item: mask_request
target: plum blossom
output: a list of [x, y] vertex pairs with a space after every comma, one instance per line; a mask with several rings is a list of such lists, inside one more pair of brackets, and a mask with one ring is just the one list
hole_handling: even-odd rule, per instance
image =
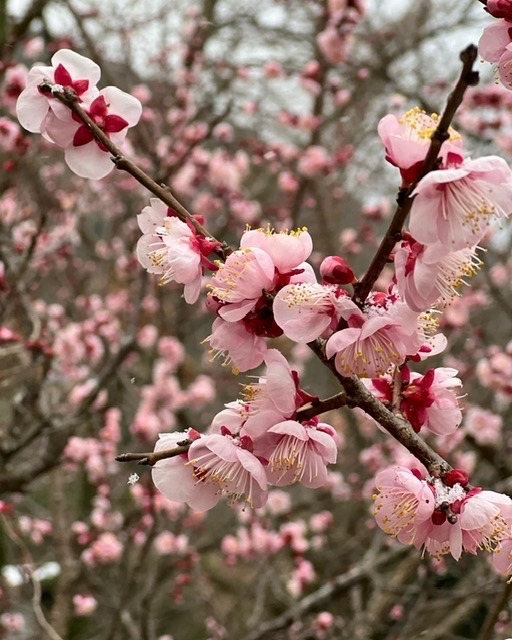
[[137, 255], [140, 262], [149, 273], [162, 274], [161, 282], [163, 284], [173, 281], [184, 285], [184, 298], [187, 303], [192, 304], [198, 300], [204, 267], [216, 269], [215, 265], [206, 258], [219, 243], [215, 241], [206, 239], [196, 233], [194, 229], [173, 215], [169, 215], [170, 211], [165, 204], [156, 198], [151, 198], [149, 206], [145, 207], [137, 217], [140, 228], [144, 235], [139, 239], [137, 246]]
[[501, 539], [498, 546], [493, 554], [491, 561], [493, 568], [499, 573], [506, 576], [510, 576], [512, 573], [512, 532], [509, 530]]
[[[95, 140], [89, 127], [73, 118], [65, 121], [53, 118], [46, 127], [46, 131], [50, 139], [60, 146], [64, 147], [65, 161], [73, 172], [82, 177], [97, 180], [102, 178], [109, 174], [114, 168], [110, 152], [100, 143]], [[119, 145], [125, 140], [128, 128], [135, 126], [138, 122], [142, 113], [142, 105], [137, 99], [113, 86], [108, 86], [100, 91], [98, 96], [89, 104], [85, 103], [83, 107], [86, 112], [95, 123], [114, 144]]]
[[325, 484], [328, 476], [326, 465], [336, 463], [337, 456], [336, 433], [330, 425], [313, 421], [309, 424], [302, 424], [293, 420], [287, 420], [274, 425], [267, 430], [268, 438], [266, 453], [269, 465], [267, 472], [269, 482], [274, 485], [281, 486], [299, 482], [308, 488], [319, 488]]
[[464, 427], [465, 432], [471, 435], [479, 445], [495, 446], [499, 443], [501, 435], [503, 423], [502, 417], [489, 411], [476, 407], [471, 407], [465, 412]]
[[320, 336], [329, 328], [335, 330], [343, 312], [352, 309], [355, 313], [359, 309], [350, 299], [345, 291], [334, 285], [325, 286], [314, 283], [288, 284], [277, 293], [273, 303], [274, 319], [288, 338], [297, 342], [310, 342]]
[[431, 487], [419, 477], [417, 473], [404, 467], [396, 466], [381, 471], [376, 477], [375, 484], [379, 493], [374, 496], [374, 504], [373, 513], [377, 523], [387, 534], [397, 538], [401, 541], [406, 537], [408, 543], [414, 543], [417, 533], [431, 518], [435, 508], [434, 497]]
[[[310, 266], [305, 263], [312, 251], [313, 247], [312, 239], [306, 228], [301, 228], [289, 231], [275, 232], [271, 229], [249, 229], [241, 236], [240, 248], [253, 247], [258, 247], [263, 250], [270, 256], [277, 271], [283, 276], [289, 275], [290, 279], [294, 275], [300, 278], [305, 277], [305, 279], [291, 280], [296, 282], [305, 281], [315, 281], [314, 275]], [[290, 272], [297, 270], [296, 275]]]
[[[193, 509], [200, 511], [209, 510], [217, 504], [221, 497], [214, 485], [205, 483], [199, 485], [192, 466], [187, 463], [189, 459], [186, 452], [177, 456], [163, 459], [157, 462], [152, 469], [152, 476], [154, 484], [165, 497], [175, 502], [185, 502]], [[155, 447], [155, 452], [176, 448], [179, 442], [187, 440], [193, 435], [190, 431], [186, 432], [161, 433]]]
[[[388, 115], [381, 119], [378, 126], [378, 133], [385, 147], [387, 161], [399, 168], [405, 184], [411, 183], [416, 179], [429, 147], [432, 135], [438, 126], [439, 117], [436, 113], [429, 116], [419, 108], [415, 107], [399, 118], [394, 115]], [[449, 132], [450, 138], [441, 147], [440, 155], [444, 161], [450, 152], [462, 158], [462, 138], [457, 132], [450, 128]]]
[[[446, 435], [454, 432], [461, 423], [462, 415], [454, 389], [463, 385], [460, 379], [456, 377], [457, 370], [443, 367], [429, 370], [423, 375], [410, 371], [408, 367], [404, 366], [401, 371], [402, 379], [402, 388], [400, 400], [400, 410], [409, 421], [415, 431], [419, 432], [422, 427], [438, 435]], [[393, 394], [393, 383], [390, 375], [364, 382], [380, 400], [386, 403], [391, 403]]]
[[479, 53], [484, 60], [497, 64], [499, 68], [502, 64], [502, 56], [506, 53], [508, 45], [512, 44], [512, 39], [510, 35], [510, 31], [511, 23], [505, 19], [499, 19], [484, 28], [484, 29], [478, 45]]
[[503, 18], [509, 21], [512, 21], [512, 4], [511, 0], [487, 0], [486, 9], [488, 13], [497, 18]]
[[411, 210], [410, 231], [413, 237], [419, 242], [426, 245], [436, 245], [441, 256], [447, 252], [475, 246], [482, 238], [493, 217], [508, 217], [512, 209], [512, 172], [504, 160], [496, 156], [488, 156], [472, 160], [466, 160], [449, 168], [430, 172], [420, 180], [413, 194], [414, 198]]
[[326, 343], [326, 354], [328, 358], [335, 357], [335, 365], [338, 372], [343, 376], [356, 375], [362, 377], [377, 377], [384, 374], [391, 366], [401, 364], [408, 354], [416, 354], [424, 340], [418, 328], [418, 315], [410, 310], [403, 302], [395, 297], [388, 297], [383, 294], [376, 294], [362, 310], [348, 309], [345, 315], [348, 327], [334, 333]]
[[327, 256], [322, 262], [320, 266], [320, 273], [324, 284], [329, 284], [344, 285], [354, 283], [356, 279], [354, 273], [351, 268], [345, 260], [338, 256]]
[[374, 513], [377, 523], [384, 531], [406, 544], [412, 544], [418, 548], [424, 547], [430, 554], [437, 558], [450, 553], [454, 559], [459, 560], [463, 550], [476, 554], [478, 549], [493, 551], [503, 537], [512, 516], [512, 501], [507, 495], [475, 488], [469, 488], [467, 474], [458, 470], [453, 470], [445, 474], [444, 479], [425, 477], [417, 470], [410, 470], [404, 467], [392, 467], [379, 473], [375, 479], [379, 494], [375, 496]]
[[95, 63], [87, 58], [67, 49], [62, 49], [55, 53], [51, 60], [52, 66], [46, 66], [36, 65], [29, 71], [26, 88], [20, 94], [17, 102], [16, 111], [19, 122], [27, 130], [32, 132], [47, 133], [47, 127], [56, 117], [62, 121], [71, 122], [71, 111], [50, 93], [44, 93], [39, 90], [39, 85], [44, 81], [58, 86], [60, 90], [68, 90], [74, 92], [80, 102], [88, 103], [96, 97], [98, 93], [96, 85], [101, 75], [100, 67]]
[[212, 324], [212, 332], [207, 339], [211, 348], [213, 359], [221, 357], [224, 366], [232, 366], [234, 373], [244, 372], [257, 367], [262, 363], [267, 349], [266, 339], [247, 329], [246, 324], [243, 320], [236, 322], [227, 322], [218, 316]]
[[267, 252], [256, 247], [248, 247], [231, 253], [212, 279], [210, 286], [210, 294], [226, 305], [219, 308], [219, 315], [224, 319], [230, 322], [234, 322], [242, 319], [255, 308], [257, 302], [264, 290], [269, 290], [273, 288], [275, 269], [273, 261]]
[[477, 247], [469, 247], [449, 252], [439, 257], [438, 246], [425, 246], [411, 238], [401, 243], [394, 256], [395, 271], [398, 291], [400, 295], [411, 309], [418, 312], [425, 311], [436, 303], [445, 306], [451, 303], [455, 296], [461, 295], [457, 291], [463, 284], [467, 284], [464, 278], [469, 278], [477, 273], [482, 263], [476, 255]]
[[244, 410], [246, 417], [242, 432], [254, 438], [260, 436], [268, 430], [271, 426], [293, 417], [298, 409], [306, 403], [312, 400], [312, 396], [300, 389], [298, 385], [299, 381], [296, 372], [292, 371], [285, 357], [277, 349], [270, 349], [265, 356], [266, 370], [265, 375], [259, 378], [258, 382], [244, 386], [243, 392], [244, 400]]
[[196, 432], [161, 434], [154, 451], [172, 449], [177, 443], [193, 436], [194, 440], [186, 453], [159, 461], [154, 465], [152, 473], [155, 485], [169, 499], [178, 502], [185, 502], [192, 508], [198, 510], [207, 510], [216, 505], [223, 495], [228, 495], [231, 502], [242, 499], [252, 507], [260, 507], [265, 504], [267, 493], [267, 481], [263, 463], [251, 452], [252, 440], [247, 436], [233, 437], [227, 428], [223, 428], [221, 433], [215, 433], [202, 436]]
[[[273, 295], [290, 282], [316, 282], [315, 275], [310, 265], [304, 262], [312, 251], [312, 240], [305, 229], [276, 233], [270, 229], [247, 230], [241, 238], [240, 249], [229, 255], [224, 264], [218, 263], [219, 268], [209, 284], [210, 293], [208, 305], [226, 324], [215, 322], [209, 341], [214, 350], [225, 355], [225, 363], [233, 362], [238, 371], [244, 371], [259, 364], [266, 348], [262, 341], [256, 338], [276, 338], [284, 333], [275, 321], [272, 309]], [[251, 352], [257, 342], [257, 352]], [[237, 335], [231, 334], [231, 328]]]
[[196, 480], [196, 488], [201, 489], [203, 485], [215, 487], [218, 495], [227, 494], [231, 502], [243, 499], [248, 504], [252, 507], [257, 508], [264, 506], [267, 496], [267, 479], [263, 464], [252, 452], [252, 440], [247, 436], [233, 438], [229, 433], [223, 434], [210, 434], [194, 441], [189, 449], [189, 464], [194, 467], [194, 476]]

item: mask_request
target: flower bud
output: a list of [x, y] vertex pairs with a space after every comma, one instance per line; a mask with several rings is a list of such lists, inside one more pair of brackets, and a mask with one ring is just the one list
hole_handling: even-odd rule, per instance
[[342, 258], [338, 256], [327, 256], [322, 262], [320, 266], [320, 272], [324, 283], [329, 284], [335, 284], [342, 285], [354, 283], [356, 279], [352, 270], [346, 261]]

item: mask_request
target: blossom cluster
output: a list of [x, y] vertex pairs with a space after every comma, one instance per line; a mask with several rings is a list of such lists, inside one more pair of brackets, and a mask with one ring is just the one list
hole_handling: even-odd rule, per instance
[[[410, 196], [410, 220], [389, 257], [395, 268], [390, 287], [358, 297], [358, 280], [351, 266], [340, 256], [327, 256], [319, 266], [319, 278], [310, 264], [314, 243], [306, 228], [275, 230], [269, 227], [245, 230], [237, 249], [227, 248], [203, 231], [204, 216], [179, 214], [155, 197], [137, 216], [142, 235], [137, 244], [137, 259], [148, 272], [161, 276], [161, 284], [175, 283], [183, 286], [185, 302], [194, 305], [205, 292], [205, 306], [214, 318], [208, 341], [214, 359], [218, 357], [237, 374], [266, 364], [266, 374], [244, 388], [243, 399], [230, 403], [212, 419], [209, 430], [159, 433], [152, 475], [156, 487], [169, 499], [200, 511], [211, 509], [224, 496], [259, 509], [267, 503], [268, 487], [299, 483], [312, 489], [324, 486], [328, 479], [327, 465], [336, 463], [339, 438], [333, 426], [320, 421], [314, 411], [318, 399], [300, 389], [298, 375], [270, 341], [283, 336], [300, 345], [312, 344], [325, 362], [331, 361], [340, 382], [352, 377], [360, 378], [377, 400], [406, 419], [414, 433], [424, 429], [440, 436], [453, 434], [463, 419], [455, 389], [462, 385], [456, 369], [441, 366], [417, 374], [412, 365], [443, 351], [447, 339], [437, 332], [435, 314], [452, 303], [459, 287], [481, 267], [477, 253], [492, 222], [507, 218], [512, 211], [512, 172], [506, 162], [497, 156], [470, 158], [460, 135], [451, 128], [433, 170], [425, 171], [424, 162], [440, 118], [415, 108], [398, 117], [388, 114], [377, 126], [387, 161], [400, 170], [402, 191]], [[466, 474], [454, 470], [439, 478], [395, 466], [378, 474], [374, 515], [380, 527], [403, 542], [424, 548], [436, 557], [449, 553], [458, 560], [463, 550], [473, 553], [483, 547], [503, 559], [512, 520], [512, 500], [505, 495], [470, 487]], [[99, 180], [114, 168], [109, 153], [90, 128], [54, 94], [70, 95], [113, 143], [120, 144], [142, 115], [140, 101], [114, 87], [97, 90], [101, 70], [95, 63], [66, 49], [54, 54], [51, 67], [34, 66], [16, 104], [19, 121], [25, 128], [64, 148], [65, 160], [77, 175]], [[84, 441], [69, 444], [67, 458], [85, 463], [90, 476], [104, 470], [103, 451], [78, 452]], [[235, 189], [246, 172], [246, 157], [240, 154], [237, 168], [229, 175], [211, 168], [211, 179], [220, 187]], [[298, 168], [310, 178], [329, 164], [325, 152], [311, 147]], [[512, 21], [507, 2], [488, 2], [488, 10], [502, 22]], [[146, 398], [141, 416], [154, 412], [155, 398]], [[134, 429], [148, 433], [139, 414]], [[323, 42], [324, 56], [329, 59], [327, 43]]]
[[186, 451], [177, 456], [160, 460], [154, 465], [152, 473], [155, 484], [166, 497], [177, 502], [185, 502], [195, 510], [212, 509], [225, 494], [231, 502], [240, 500], [256, 508], [265, 506], [268, 494], [268, 485], [283, 486], [298, 482], [309, 488], [319, 488], [327, 481], [327, 464], [336, 463], [338, 436], [330, 424], [319, 422], [317, 418], [300, 420], [299, 409], [314, 399], [300, 388], [297, 373], [292, 371], [283, 355], [275, 349], [269, 349], [265, 355], [266, 375], [259, 378], [258, 382], [244, 386], [243, 400], [227, 404], [225, 409], [214, 417], [208, 433], [202, 434], [193, 429], [187, 431], [161, 434], [154, 451], [171, 450], [181, 444], [190, 444]]
[[512, 570], [510, 551], [512, 532], [512, 500], [509, 496], [491, 491], [485, 491], [478, 487], [470, 487], [467, 474], [461, 470], [451, 470], [442, 478], [426, 476], [420, 470], [397, 466], [386, 469], [378, 474], [375, 482], [379, 493], [374, 496], [374, 514], [378, 525], [387, 533], [395, 537], [401, 542], [425, 549], [436, 558], [449, 553], [454, 559], [459, 560], [463, 551], [475, 554], [480, 549], [495, 553], [493, 560], [495, 568], [503, 574], [510, 574]]

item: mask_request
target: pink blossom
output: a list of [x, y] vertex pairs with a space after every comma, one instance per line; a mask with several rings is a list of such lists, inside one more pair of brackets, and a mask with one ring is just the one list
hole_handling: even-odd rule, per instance
[[272, 289], [274, 280], [274, 263], [267, 252], [256, 247], [248, 247], [231, 253], [213, 277], [210, 286], [210, 294], [226, 305], [219, 308], [219, 314], [225, 321], [234, 322], [240, 320], [253, 310], [263, 291]]
[[[156, 487], [168, 498], [177, 502], [185, 502], [196, 510], [207, 510], [215, 506], [224, 494], [228, 495], [231, 502], [242, 499], [255, 508], [263, 506], [266, 500], [267, 482], [263, 465], [251, 452], [252, 445], [250, 437], [236, 438], [230, 436], [225, 429], [225, 434], [212, 434], [200, 437], [197, 433], [187, 453], [158, 461], [153, 468], [152, 474]], [[154, 451], [171, 449], [187, 435], [182, 433], [161, 434]]]
[[374, 498], [374, 504], [373, 513], [378, 525], [388, 534], [408, 543], [414, 543], [419, 532], [431, 518], [435, 508], [434, 494], [430, 486], [407, 468], [397, 466], [386, 469], [376, 476], [375, 484], [379, 492]]
[[255, 368], [261, 364], [268, 347], [265, 338], [257, 335], [253, 332], [247, 329], [245, 321], [227, 322], [219, 317], [213, 322], [211, 335], [207, 338], [214, 358], [222, 358], [224, 366], [231, 366], [235, 372], [243, 372]]
[[271, 258], [276, 269], [281, 275], [285, 275], [295, 270], [298, 272], [290, 276], [290, 282], [315, 282], [316, 280], [310, 266], [304, 262], [311, 256], [313, 245], [312, 239], [306, 228], [301, 228], [289, 231], [274, 232], [273, 230], [260, 228], [246, 231], [242, 236], [240, 243], [241, 249], [249, 247], [257, 247], [265, 251]]
[[137, 256], [143, 267], [147, 269], [149, 273], [161, 274], [161, 280], [162, 284], [173, 281], [184, 285], [184, 298], [187, 303], [192, 304], [197, 301], [200, 292], [203, 270], [204, 266], [212, 265], [206, 258], [215, 247], [217, 243], [205, 239], [197, 235], [193, 229], [175, 216], [169, 216], [167, 206], [156, 198], [151, 198], [149, 206], [145, 207], [137, 217], [140, 228], [144, 235], [139, 239], [137, 246]]
[[322, 262], [320, 266], [320, 273], [324, 284], [329, 284], [344, 285], [354, 283], [356, 279], [354, 273], [346, 261], [342, 258], [338, 256], [327, 256]]
[[326, 344], [326, 354], [328, 358], [335, 357], [335, 365], [338, 372], [343, 376], [356, 375], [362, 377], [377, 377], [383, 374], [393, 365], [402, 364], [407, 354], [416, 354], [423, 341], [418, 328], [418, 317], [403, 302], [387, 298], [383, 295], [382, 302], [366, 305], [364, 312], [359, 310], [355, 311], [348, 310], [347, 317], [348, 328], [338, 331], [331, 336]]
[[313, 177], [327, 170], [330, 165], [330, 158], [325, 148], [317, 145], [313, 145], [305, 149], [298, 162], [298, 169], [300, 173], [309, 178]]
[[375, 499], [374, 515], [378, 524], [385, 531], [407, 544], [412, 544], [418, 548], [423, 547], [436, 558], [449, 553], [458, 561], [463, 550], [475, 554], [478, 549], [493, 550], [502, 538], [512, 515], [512, 501], [508, 496], [477, 488], [469, 489], [467, 475], [457, 469], [445, 474], [445, 482], [439, 478], [423, 478], [419, 472], [412, 472], [402, 467], [393, 467], [378, 474], [376, 481], [379, 494]]
[[499, 19], [488, 25], [484, 29], [479, 41], [478, 47], [480, 56], [486, 61], [497, 64], [501, 67], [502, 63], [501, 57], [506, 53], [507, 47], [511, 44], [512, 40], [510, 33], [511, 23], [507, 20], [503, 19]]
[[308, 401], [311, 397], [298, 389], [298, 377], [291, 369], [285, 357], [277, 349], [269, 349], [264, 358], [267, 366], [265, 375], [259, 378], [258, 382], [244, 386], [244, 411], [246, 419], [243, 429], [243, 433], [255, 438], [262, 435], [271, 426], [293, 417], [298, 408]]
[[509, 21], [512, 21], [512, 4], [511, 0], [487, 0], [486, 6], [487, 10], [493, 17], [498, 18], [503, 18]]
[[196, 480], [196, 487], [198, 491], [202, 490], [203, 485], [209, 488], [213, 486], [216, 490], [217, 500], [223, 494], [227, 494], [232, 502], [242, 499], [252, 507], [259, 508], [265, 504], [267, 496], [267, 480], [264, 467], [257, 457], [251, 453], [252, 441], [248, 436], [233, 439], [230, 435], [210, 434], [196, 440], [192, 444], [189, 451], [190, 465], [194, 466], [194, 476]]
[[96, 600], [93, 596], [89, 595], [81, 594], [76, 594], [73, 598], [73, 603], [75, 615], [80, 616], [87, 616], [93, 613], [96, 609], [98, 604]]
[[347, 45], [346, 41], [334, 26], [328, 25], [326, 29], [319, 33], [316, 38], [318, 47], [324, 57], [330, 64], [335, 65], [345, 60], [347, 55]]
[[395, 252], [394, 261], [398, 292], [412, 310], [419, 312], [429, 309], [435, 302], [445, 306], [451, 303], [454, 297], [459, 295], [457, 289], [463, 284], [467, 284], [464, 279], [471, 277], [476, 274], [482, 263], [476, 256], [476, 247], [470, 247], [448, 252], [440, 257], [437, 245], [426, 246], [416, 242], [412, 239], [402, 242], [401, 247]]
[[510, 576], [512, 573], [512, 534], [510, 530], [501, 538], [498, 546], [493, 554], [491, 562], [494, 569], [499, 573], [506, 576]]
[[291, 419], [274, 425], [267, 430], [269, 436], [268, 447], [265, 451], [265, 456], [269, 462], [267, 474], [270, 483], [278, 486], [282, 486], [298, 482], [310, 488], [317, 488], [323, 486], [327, 480], [327, 473], [326, 464], [335, 464], [337, 457], [337, 449], [334, 430], [329, 425], [322, 423], [304, 425]]
[[101, 71], [98, 65], [87, 58], [67, 49], [62, 49], [53, 55], [51, 61], [53, 65], [48, 67], [36, 65], [29, 71], [26, 87], [19, 96], [16, 109], [18, 118], [22, 126], [29, 131], [45, 133], [48, 122], [53, 121], [53, 115], [63, 121], [71, 122], [71, 111], [50, 94], [42, 93], [38, 87], [44, 81], [58, 86], [60, 90], [68, 90], [74, 92], [80, 101], [86, 103], [95, 98], [98, 93], [96, 85], [100, 78]]
[[9, 632], [16, 633], [21, 632], [25, 627], [25, 620], [24, 616], [20, 613], [12, 612], [5, 612], [0, 615], [0, 624], [4, 630]]
[[[189, 458], [187, 453], [158, 461], [152, 468], [152, 474], [153, 482], [166, 498], [175, 502], [185, 502], [193, 509], [200, 511], [208, 510], [217, 504], [221, 497], [214, 485], [203, 482], [199, 483], [194, 473], [194, 468], [188, 462]], [[159, 439], [155, 446], [155, 452], [175, 448], [180, 441], [188, 440], [189, 432], [174, 432], [170, 433], [159, 434]]]
[[315, 625], [318, 629], [322, 630], [326, 630], [331, 628], [334, 624], [334, 617], [332, 613], [325, 611], [318, 613], [315, 620]]
[[90, 565], [101, 564], [110, 564], [115, 562], [121, 557], [123, 550], [123, 545], [119, 539], [111, 532], [104, 532], [94, 541], [90, 548], [85, 551], [83, 555], [83, 558], [86, 563]]
[[[387, 115], [379, 122], [378, 132], [386, 151], [386, 160], [400, 169], [403, 179], [406, 184], [413, 182], [416, 178], [430, 145], [431, 137], [438, 125], [439, 117], [435, 113], [430, 116], [416, 106], [399, 118], [393, 115]], [[441, 146], [441, 156], [444, 160], [450, 152], [462, 157], [462, 143], [461, 136], [450, 128], [450, 139]]]
[[320, 336], [328, 329], [335, 330], [343, 313], [350, 309], [357, 313], [359, 308], [351, 301], [346, 292], [336, 286], [328, 286], [312, 283], [303, 283], [301, 284], [290, 284], [282, 288], [274, 298], [273, 309], [275, 320], [288, 338], [297, 342], [311, 342]]
[[489, 445], [493, 446], [499, 443], [501, 435], [503, 423], [502, 417], [489, 411], [476, 407], [470, 407], [465, 413], [464, 426], [464, 430], [474, 438], [477, 443], [484, 446]]
[[219, 149], [212, 153], [208, 167], [209, 179], [211, 184], [218, 189], [225, 189], [233, 191], [240, 190], [242, 181], [247, 174], [249, 167], [249, 163], [247, 155], [243, 151], [238, 151], [233, 158], [228, 155], [226, 151]]
[[[462, 421], [462, 413], [458, 405], [458, 398], [452, 390], [461, 386], [461, 380], [456, 377], [457, 370], [449, 368], [442, 368], [430, 369], [423, 375], [411, 371], [405, 366], [402, 370], [402, 387], [400, 403], [400, 409], [403, 414], [410, 422], [414, 430], [418, 432], [422, 427], [438, 435], [446, 435], [454, 432]], [[392, 398], [392, 382], [390, 377], [382, 377], [371, 381], [370, 387], [381, 401], [390, 402]]]
[[431, 172], [421, 179], [413, 193], [414, 197], [411, 211], [410, 232], [417, 241], [426, 245], [437, 245], [442, 253], [475, 246], [482, 238], [493, 217], [507, 217], [512, 210], [512, 174], [506, 162], [497, 156], [488, 156], [474, 160], [466, 160], [450, 168]]
[[279, 174], [278, 183], [280, 190], [286, 193], [294, 193], [298, 190], [299, 186], [299, 182], [295, 175], [288, 171], [284, 171]]

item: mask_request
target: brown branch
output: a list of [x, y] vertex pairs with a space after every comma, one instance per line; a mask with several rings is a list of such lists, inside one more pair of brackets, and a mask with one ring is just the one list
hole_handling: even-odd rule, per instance
[[[112, 155], [112, 161], [119, 170], [125, 171], [168, 206], [175, 211], [179, 219], [192, 225], [199, 235], [216, 241], [212, 235], [179, 201], [167, 186], [159, 184], [132, 161], [123, 154], [122, 150], [118, 148], [80, 105], [74, 92], [66, 89], [62, 91], [56, 89], [55, 85], [45, 81], [38, 86], [43, 93], [49, 93], [65, 105], [88, 127], [95, 139], [103, 145]], [[217, 241], [220, 247], [214, 251], [223, 260], [232, 252], [231, 248], [224, 242]]]
[[270, 637], [268, 633], [288, 628], [293, 621], [303, 619], [306, 614], [323, 606], [332, 601], [334, 597], [344, 592], [355, 585], [363, 581], [390, 562], [408, 554], [408, 548], [402, 547], [376, 557], [374, 551], [370, 550], [361, 562], [346, 572], [329, 580], [316, 591], [308, 595], [276, 618], [261, 623], [257, 629], [246, 636], [243, 640], [263, 640]]
[[462, 102], [465, 93], [469, 86], [475, 86], [479, 80], [479, 74], [472, 69], [478, 54], [476, 45], [470, 45], [460, 53], [460, 58], [463, 64], [462, 70], [454, 89], [448, 98], [446, 106], [435, 131], [432, 136], [428, 151], [416, 180], [406, 188], [400, 190], [397, 199], [398, 205], [388, 229], [366, 273], [359, 283], [355, 285], [355, 299], [361, 303], [365, 301], [389, 258], [390, 254], [396, 243], [401, 237], [402, 228], [413, 204], [412, 194], [418, 183], [426, 174], [435, 169], [438, 162], [438, 156], [443, 142], [449, 139], [449, 128], [456, 112]]
[[148, 466], [152, 466], [160, 460], [178, 456], [188, 451], [193, 441], [186, 440], [181, 444], [171, 449], [167, 449], [156, 452], [134, 453], [122, 453], [114, 459], [119, 462], [132, 462], [137, 461], [139, 465]]
[[494, 636], [494, 629], [497, 621], [498, 621], [500, 612], [506, 608], [507, 608], [509, 599], [512, 592], [512, 584], [509, 579], [504, 586], [500, 597], [495, 602], [494, 606], [490, 609], [482, 627], [477, 640], [491, 640]]

